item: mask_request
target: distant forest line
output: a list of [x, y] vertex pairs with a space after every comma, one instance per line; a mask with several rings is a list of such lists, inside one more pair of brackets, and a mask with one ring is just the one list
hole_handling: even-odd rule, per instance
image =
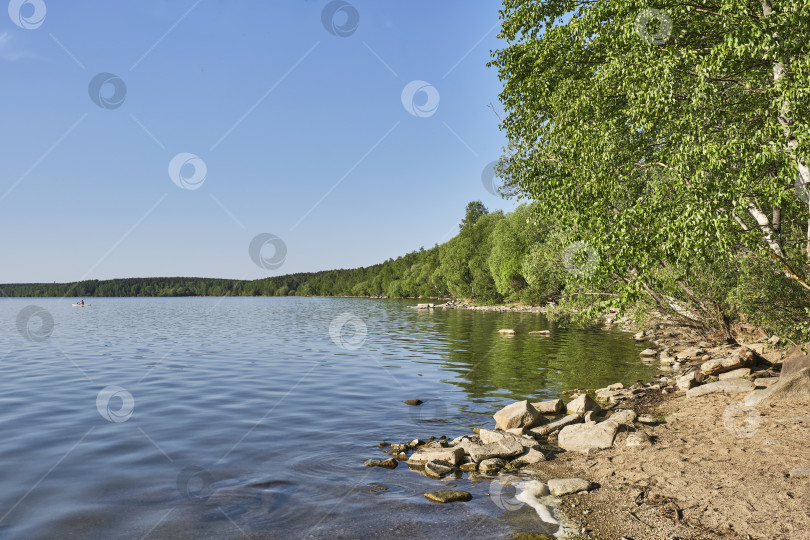
[[[173, 297], [196, 296], [356, 296], [360, 297], [433, 298], [456, 297], [483, 303], [510, 301], [536, 302], [557, 292], [561, 285], [548, 288], [543, 280], [533, 280], [529, 269], [522, 266], [530, 247], [526, 241], [518, 241], [518, 236], [540, 238], [528, 225], [527, 218], [531, 210], [530, 205], [522, 205], [513, 213], [490, 212], [480, 201], [468, 204], [458, 235], [446, 243], [429, 249], [421, 249], [373, 266], [284, 275], [249, 281], [211, 278], [170, 277], [91, 280], [69, 283], [0, 284], [0, 294], [10, 297]], [[541, 287], [532, 287], [531, 281]]]

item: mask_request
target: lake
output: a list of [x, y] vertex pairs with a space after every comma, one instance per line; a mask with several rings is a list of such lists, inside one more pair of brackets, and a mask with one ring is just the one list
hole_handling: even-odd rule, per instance
[[[490, 415], [513, 400], [556, 398], [566, 389], [602, 386], [646, 378], [652, 369], [639, 362], [640, 347], [627, 332], [564, 328], [549, 323], [542, 314], [456, 310], [413, 310], [407, 301], [365, 299], [228, 297], [222, 298], [90, 298], [85, 308], [71, 307], [75, 299], [1, 299], [0, 456], [0, 538], [162, 538], [507, 537], [519, 529], [552, 532], [530, 508], [504, 509], [489, 497], [490, 483], [466, 479], [431, 480], [401, 465], [393, 470], [363, 466], [367, 459], [388, 457], [377, 444], [446, 435], [450, 438], [495, 424]], [[473, 501], [443, 505], [428, 502], [422, 494], [445, 486], [471, 491]], [[401, 401], [417, 397], [426, 403], [411, 408]], [[551, 336], [528, 336], [527, 331], [551, 329]], [[515, 328], [514, 338], [496, 334], [499, 328]]]

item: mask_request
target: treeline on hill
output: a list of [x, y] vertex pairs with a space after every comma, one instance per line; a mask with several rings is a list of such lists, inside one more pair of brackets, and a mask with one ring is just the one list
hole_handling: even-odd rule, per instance
[[545, 252], [544, 241], [546, 234], [535, 226], [530, 216], [535, 212], [530, 205], [521, 205], [513, 213], [490, 212], [479, 200], [468, 204], [458, 235], [448, 242], [430, 249], [424, 249], [369, 267], [292, 274], [251, 281], [199, 278], [137, 278], [102, 281], [93, 280], [63, 284], [13, 284], [0, 286], [3, 294], [12, 297], [147, 297], [203, 296], [357, 296], [431, 298], [453, 297], [467, 299], [479, 303], [495, 303], [506, 301], [534, 303], [555, 297], [561, 288], [559, 261], [554, 261], [548, 268], [535, 255]]

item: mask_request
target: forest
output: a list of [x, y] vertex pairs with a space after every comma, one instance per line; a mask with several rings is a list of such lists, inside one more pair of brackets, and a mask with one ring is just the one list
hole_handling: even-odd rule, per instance
[[534, 303], [554, 298], [562, 284], [551, 276], [540, 279], [541, 266], [530, 264], [528, 255], [533, 250], [538, 251], [544, 235], [530, 224], [531, 205], [521, 205], [512, 213], [490, 212], [479, 200], [468, 204], [457, 235], [447, 243], [428, 249], [423, 249], [368, 267], [292, 274], [250, 281], [203, 278], [137, 278], [57, 284], [14, 284], [0, 285], [1, 292], [7, 297], [159, 297], [192, 296], [346, 296], [443, 298], [448, 297], [467, 299], [480, 303], [498, 303], [506, 301]]

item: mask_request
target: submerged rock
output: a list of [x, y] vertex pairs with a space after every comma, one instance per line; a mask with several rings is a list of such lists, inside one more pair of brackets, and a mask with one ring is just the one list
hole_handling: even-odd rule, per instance
[[417, 399], [409, 399], [402, 402], [404, 403], [411, 406], [417, 406], [422, 404], [423, 403], [421, 400]]
[[393, 469], [397, 467], [399, 463], [396, 459], [391, 458], [383, 460], [379, 460], [375, 459], [367, 461], [365, 464], [368, 467], [381, 467], [389, 469]]
[[440, 490], [440, 491], [425, 493], [424, 495], [429, 501], [439, 503], [462, 502], [466, 502], [471, 500], [472, 496], [469, 492], [458, 490]]

